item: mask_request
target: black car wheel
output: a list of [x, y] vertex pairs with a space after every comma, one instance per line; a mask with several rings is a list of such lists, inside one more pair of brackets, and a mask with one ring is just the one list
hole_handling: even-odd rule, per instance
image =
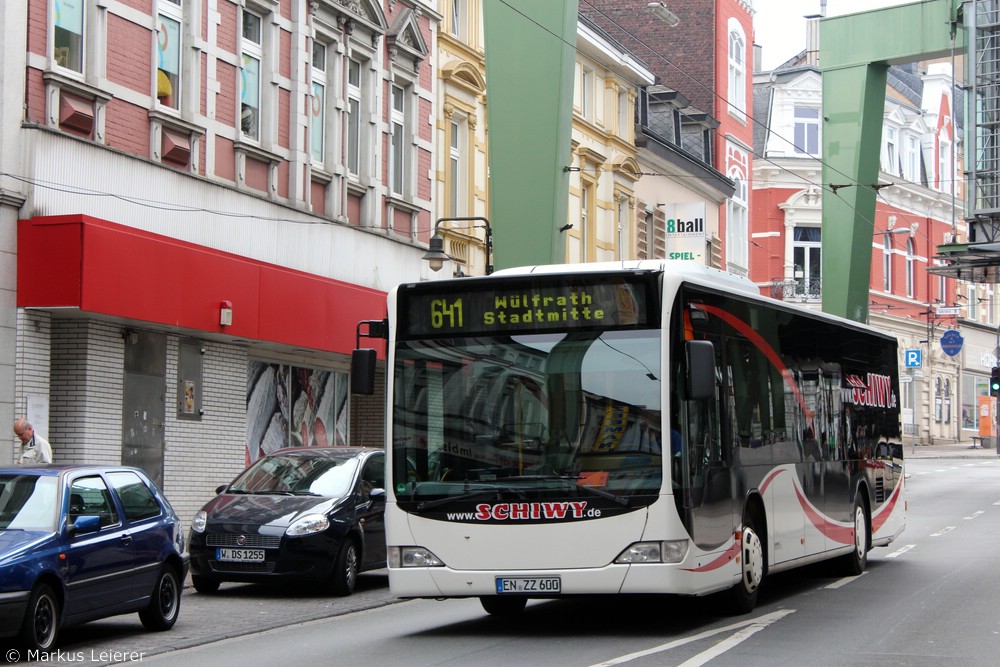
[[217, 592], [221, 583], [219, 579], [206, 576], [192, 575], [192, 583], [194, 588], [198, 593], [209, 594]]
[[178, 576], [173, 567], [164, 564], [155, 584], [148, 606], [139, 612], [140, 620], [146, 629], [154, 631], [162, 631], [170, 629], [175, 623], [178, 617], [181, 598], [181, 589]]
[[37, 584], [33, 590], [25, 614], [20, 635], [21, 643], [30, 651], [47, 651], [52, 648], [57, 639], [59, 627], [59, 602], [51, 587], [45, 584]]
[[348, 538], [343, 541], [337, 556], [330, 582], [334, 594], [341, 596], [347, 596], [352, 594], [356, 586], [358, 570], [358, 554], [357, 547], [352, 539]]

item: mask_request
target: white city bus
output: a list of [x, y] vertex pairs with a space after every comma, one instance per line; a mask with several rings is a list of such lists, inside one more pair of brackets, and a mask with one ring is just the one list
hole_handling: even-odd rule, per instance
[[[519, 613], [528, 598], [594, 594], [708, 594], [726, 590], [736, 611], [751, 611], [767, 574], [830, 558], [842, 572], [858, 574], [865, 568], [870, 547], [887, 545], [902, 532], [905, 522], [896, 340], [862, 325], [762, 297], [752, 282], [689, 262], [646, 261], [508, 269], [486, 277], [402, 284], [388, 298], [386, 529], [391, 593], [404, 598], [478, 597], [489, 614]], [[358, 352], [354, 373], [371, 376], [374, 365]]]

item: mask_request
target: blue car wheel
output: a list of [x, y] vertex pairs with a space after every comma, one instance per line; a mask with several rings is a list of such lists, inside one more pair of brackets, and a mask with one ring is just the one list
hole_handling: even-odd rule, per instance
[[51, 587], [45, 584], [37, 584], [32, 592], [22, 626], [20, 638], [24, 646], [30, 651], [47, 651], [53, 647], [57, 639], [59, 627], [59, 602]]

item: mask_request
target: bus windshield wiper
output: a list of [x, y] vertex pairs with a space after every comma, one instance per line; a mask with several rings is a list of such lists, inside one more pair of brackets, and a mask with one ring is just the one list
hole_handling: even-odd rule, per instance
[[522, 489], [516, 487], [500, 486], [493, 485], [488, 487], [481, 487], [456, 496], [450, 496], [433, 500], [425, 501], [420, 502], [417, 506], [418, 511], [448, 504], [452, 502], [472, 499], [476, 498], [493, 496], [495, 500], [500, 500], [504, 493], [512, 493], [521, 498], [526, 498], [526, 495]]
[[528, 475], [513, 477], [506, 477], [502, 479], [506, 481], [559, 481], [573, 486], [577, 489], [611, 500], [623, 506], [629, 506], [631, 500], [626, 496], [620, 496], [596, 487], [584, 485], [579, 485], [578, 478], [552, 474], [554, 475]]
[[456, 502], [482, 497], [495, 496], [495, 499], [499, 499], [502, 493], [502, 489], [492, 486], [477, 489], [469, 492], [454, 496], [449, 496], [433, 500], [423, 501], [416, 506], [418, 511], [429, 509]]

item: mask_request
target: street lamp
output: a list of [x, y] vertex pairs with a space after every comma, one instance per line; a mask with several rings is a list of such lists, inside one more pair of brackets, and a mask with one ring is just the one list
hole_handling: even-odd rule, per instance
[[646, 10], [671, 27], [676, 27], [680, 22], [679, 17], [666, 7], [666, 5], [662, 2], [647, 2]]
[[469, 217], [443, 217], [436, 220], [432, 236], [429, 241], [428, 252], [421, 258], [427, 261], [431, 270], [436, 272], [442, 268], [444, 262], [452, 258], [444, 252], [444, 240], [439, 234], [438, 229], [440, 224], [445, 221], [454, 222], [480, 222], [482, 225], [470, 225], [469, 228], [477, 228], [481, 227], [485, 229], [485, 249], [486, 259], [485, 274], [489, 275], [493, 272], [492, 255], [492, 230], [487, 218], [480, 216], [473, 216]]

